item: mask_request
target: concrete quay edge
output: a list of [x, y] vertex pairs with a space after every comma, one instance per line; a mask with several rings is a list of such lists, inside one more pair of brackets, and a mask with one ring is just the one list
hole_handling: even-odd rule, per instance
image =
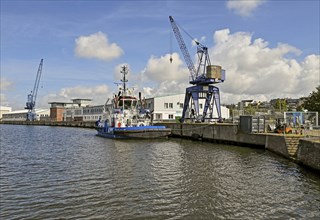
[[[167, 127], [172, 129], [172, 137], [184, 138], [203, 141], [251, 147], [265, 149], [284, 157], [313, 170], [320, 174], [320, 138], [310, 138], [306, 140], [304, 136], [275, 134], [267, 133], [243, 133], [236, 124], [227, 124], [223, 123], [213, 124], [193, 123], [189, 124], [185, 123], [156, 123], [159, 125], [164, 125]], [[95, 122], [71, 121], [53, 122], [55, 121], [8, 121], [6, 122], [0, 121], [0, 124], [23, 125], [57, 126], [88, 128], [95, 128]]]

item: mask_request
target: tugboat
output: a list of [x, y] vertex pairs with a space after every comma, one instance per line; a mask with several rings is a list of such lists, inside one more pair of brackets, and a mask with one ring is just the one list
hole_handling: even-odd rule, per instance
[[128, 66], [121, 66], [122, 70], [120, 71], [123, 75], [121, 80], [122, 84], [122, 88], [119, 88], [119, 93], [112, 98], [112, 102], [108, 105], [108, 100], [105, 105], [105, 110], [103, 116], [96, 123], [97, 136], [116, 139], [131, 138], [149, 139], [154, 138], [159, 138], [166, 137], [171, 134], [171, 129], [164, 126], [160, 126], [152, 125], [151, 113], [149, 109], [145, 108], [145, 102], [142, 101], [141, 97], [141, 93], [139, 93], [139, 99], [131, 94], [131, 92], [127, 89], [126, 84], [129, 81], [125, 78], [128, 73]]

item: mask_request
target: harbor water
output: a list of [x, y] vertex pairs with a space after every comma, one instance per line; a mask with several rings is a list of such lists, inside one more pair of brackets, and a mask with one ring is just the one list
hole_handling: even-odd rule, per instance
[[92, 129], [42, 126], [0, 125], [0, 219], [273, 219], [320, 219], [320, 177], [315, 173], [309, 171], [290, 161], [265, 150], [179, 139], [141, 140], [113, 140], [95, 136], [96, 131]]

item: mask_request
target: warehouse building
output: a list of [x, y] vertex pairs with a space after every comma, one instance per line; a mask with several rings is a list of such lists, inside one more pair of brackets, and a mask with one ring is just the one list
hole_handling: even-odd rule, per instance
[[10, 107], [4, 106], [0, 106], [0, 121], [2, 119], [2, 115], [8, 113], [12, 111], [12, 108]]
[[[4, 121], [25, 121], [27, 120], [27, 116], [28, 110], [26, 109], [22, 110], [12, 111], [11, 112], [3, 114], [1, 120]], [[49, 120], [50, 109], [36, 109], [35, 111], [38, 120]]]

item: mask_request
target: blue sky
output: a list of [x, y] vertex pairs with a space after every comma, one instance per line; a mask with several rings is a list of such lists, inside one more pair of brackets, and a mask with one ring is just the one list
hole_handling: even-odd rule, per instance
[[[38, 107], [49, 107], [48, 102], [55, 101], [68, 101], [73, 98], [92, 98], [95, 104], [102, 104], [117, 89], [115, 83], [119, 77], [120, 66], [124, 64], [130, 65], [130, 84], [137, 92], [142, 91], [145, 97], [177, 93], [183, 93], [188, 85], [189, 74], [176, 40], [173, 35], [168, 16], [172, 15], [178, 24], [191, 35], [199, 40], [209, 48], [212, 63], [223, 66], [227, 73], [227, 80], [220, 85], [222, 103], [232, 103], [248, 98], [262, 101], [280, 97], [288, 97], [295, 98], [308, 95], [320, 82], [320, 60], [319, 1], [190, 1], [88, 1], [33, 1], [1, 0], [1, 105], [7, 105], [17, 109], [24, 109], [27, 94], [32, 90], [40, 59], [44, 59], [43, 71], [37, 101]], [[191, 56], [195, 56], [195, 48], [188, 36], [183, 35]], [[174, 59], [172, 64], [168, 61], [171, 51]]]

